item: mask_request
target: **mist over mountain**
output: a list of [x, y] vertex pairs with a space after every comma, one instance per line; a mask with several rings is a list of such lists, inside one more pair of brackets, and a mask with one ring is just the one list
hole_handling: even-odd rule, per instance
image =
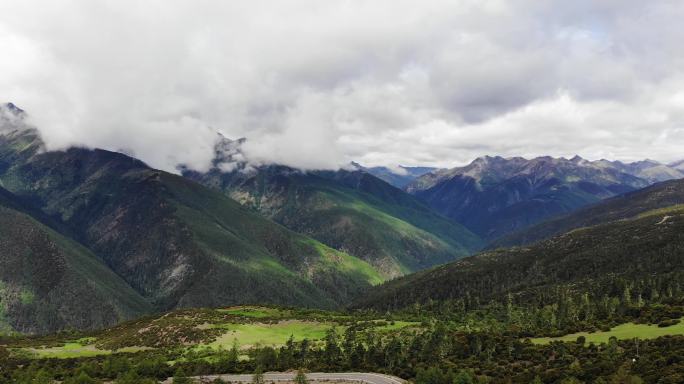
[[[73, 326], [88, 328], [105, 326], [137, 315], [160, 309], [252, 302], [328, 307], [343, 305], [376, 283], [469, 256], [489, 241], [601, 200], [649, 186], [653, 182], [681, 177], [676, 163], [668, 165], [649, 160], [632, 163], [544, 157], [528, 160], [521, 158], [481, 157], [464, 167], [435, 170], [429, 167], [367, 168], [353, 163], [340, 170], [304, 170], [252, 161], [244, 150], [249, 139], [231, 140], [215, 132], [210, 171], [199, 172], [183, 164], [176, 168], [184, 177], [156, 170], [141, 161], [122, 154], [97, 149], [71, 148], [64, 151], [50, 151], [30, 121], [30, 114], [13, 104], [0, 106], [0, 184], [7, 227], [0, 239], [10, 249], [32, 245], [47, 269], [66, 268], [60, 278], [42, 281], [16, 279], [17, 274], [33, 273], [11, 251], [0, 260], [12, 274], [3, 278], [5, 315], [3, 328], [39, 332]], [[96, 300], [111, 288], [121, 294], [104, 301], [101, 308], [77, 317], [64, 316], [52, 322], [43, 319], [66, 305], [71, 296], [56, 297], [44, 294], [47, 286], [72, 286], [81, 277], [92, 288], [83, 300]], [[381, 178], [398, 183], [410, 181], [405, 192]], [[543, 234], [555, 227], [551, 221], [535, 233]], [[237, 287], [252, 286], [248, 293]], [[104, 319], [113, 310], [119, 315]], [[92, 274], [107, 276], [98, 281]], [[25, 223], [11, 228], [11, 222]]]
[[23, 0], [0, 3], [0, 384], [129, 384], [254, 382], [410, 384], [679, 384], [684, 383], [684, 14], [684, 1], [441, 0], [69, 1]]
[[0, 42], [5, 56], [13, 58], [0, 69], [2, 97], [29, 111], [49, 150], [64, 149], [73, 145], [127, 152], [159, 170], [173, 171], [180, 162], [202, 171], [209, 169], [216, 130], [228, 137], [248, 137], [246, 151], [255, 162], [284, 165], [302, 169], [336, 169], [354, 160], [366, 166], [423, 165], [448, 168], [488, 153], [504, 156], [561, 156], [578, 152], [586, 158], [632, 161], [650, 157], [666, 162], [680, 160], [682, 136], [681, 95], [681, 32], [675, 27], [684, 13], [677, 3], [616, 2], [595, 4], [583, 2], [553, 6], [543, 2], [478, 4], [429, 0], [416, 7], [408, 2], [381, 0], [370, 5], [359, 0], [329, 4], [308, 0], [264, 5], [183, 1], [164, 4], [162, 18], [149, 17], [160, 11], [157, 5], [126, 0], [93, 6], [88, 0], [77, 0], [60, 5], [30, 0], [0, 5]]
[[674, 168], [681, 171], [682, 172], [684, 172], [684, 160], [679, 161], [675, 162], [669, 164], [668, 166], [672, 168]]

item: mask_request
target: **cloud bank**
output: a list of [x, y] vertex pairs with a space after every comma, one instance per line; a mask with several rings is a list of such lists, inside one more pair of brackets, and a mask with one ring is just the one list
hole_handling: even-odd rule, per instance
[[229, 138], [248, 137], [243, 153], [254, 163], [274, 162], [307, 169], [335, 168], [354, 160], [366, 165], [420, 164], [452, 167], [484, 154], [533, 156], [544, 155], [633, 160], [649, 157], [668, 162], [684, 156], [684, 50], [680, 49], [684, 36], [684, 4], [680, 1], [491, 1], [307, 0], [231, 2], [202, 0], [156, 1], [25, 0], [0, 4], [0, 99], [11, 101], [27, 111], [53, 150], [75, 144], [129, 152], [154, 166], [172, 171], [179, 162], [200, 170], [209, 166], [217, 130]]

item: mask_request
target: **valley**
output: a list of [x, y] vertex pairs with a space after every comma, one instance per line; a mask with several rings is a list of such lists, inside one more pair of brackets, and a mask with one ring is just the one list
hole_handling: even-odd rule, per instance
[[266, 0], [260, 1], [20, 0], [0, 3], [0, 384], [684, 384], [684, 1], [526, 1]]
[[367, 168], [358, 164], [336, 170], [302, 170], [278, 164], [251, 166], [240, 152], [246, 141], [217, 137], [211, 169], [201, 172], [181, 166], [178, 175], [156, 169], [126, 154], [98, 149], [70, 148], [63, 151], [48, 151], [39, 131], [25, 121], [25, 111], [4, 108], [17, 116], [1, 122], [0, 137], [0, 383], [181, 383], [206, 378], [253, 382], [261, 374], [274, 380], [296, 380], [294, 372], [309, 371], [311, 380], [407, 380], [418, 384], [626, 382], [678, 383], [684, 368], [677, 357], [684, 353], [684, 258], [684, 182], [671, 167], [650, 161], [627, 163], [544, 157], [534, 159], [486, 157], [457, 169], [400, 168], [403, 178], [390, 178], [391, 168]]
[[[205, 173], [185, 171], [184, 176], [209, 187], [218, 189], [244, 206], [273, 220], [296, 232], [303, 233], [331, 247], [362, 259], [372, 265], [386, 278], [396, 277], [457, 259], [473, 253], [485, 244], [480, 238], [457, 222], [452, 221], [434, 212], [418, 199], [362, 170], [314, 171], [303, 172], [286, 166], [264, 166], [257, 168], [249, 167], [244, 163], [231, 161], [245, 141], [228, 141], [224, 138], [215, 148], [214, 168]], [[232, 169], [229, 173], [220, 169], [230, 163]]]

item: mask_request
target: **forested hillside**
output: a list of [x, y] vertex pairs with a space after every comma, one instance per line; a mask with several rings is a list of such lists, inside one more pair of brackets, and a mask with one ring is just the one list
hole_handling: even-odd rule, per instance
[[684, 180], [671, 180], [609, 199], [580, 209], [567, 215], [541, 223], [528, 229], [513, 233], [496, 241], [489, 245], [490, 248], [527, 244], [547, 238], [577, 228], [595, 225], [608, 222], [632, 218], [645, 212], [661, 208], [665, 208], [684, 203]]
[[0, 187], [0, 333], [19, 333], [52, 332], [66, 328], [85, 329], [101, 328], [151, 312], [152, 306], [86, 248], [54, 231], [31, 216], [32, 209], [28, 209], [9, 192]]
[[355, 304], [356, 308], [372, 308], [380, 311], [419, 308], [456, 313], [485, 308], [493, 304], [505, 310], [506, 306], [527, 308], [523, 319], [519, 319], [518, 326], [534, 329], [558, 329], [567, 331], [603, 321], [609, 322], [623, 316], [631, 310], [660, 303], [681, 303], [684, 298], [684, 257], [684, 207], [674, 206], [644, 213], [634, 218], [575, 230], [530, 246], [492, 251], [389, 282], [372, 290]]
[[[367, 261], [386, 276], [394, 277], [450, 261], [471, 254], [482, 246], [481, 240], [466, 228], [436, 213], [414, 197], [363, 171], [302, 171], [283, 166], [246, 167], [238, 163], [229, 171], [221, 171], [220, 163], [226, 157], [217, 149], [218, 156], [213, 169], [205, 174], [186, 170], [183, 175], [205, 185], [222, 191], [245, 206], [297, 232], [305, 234], [331, 247]], [[235, 145], [239, 142], [226, 142], [224, 146]]]

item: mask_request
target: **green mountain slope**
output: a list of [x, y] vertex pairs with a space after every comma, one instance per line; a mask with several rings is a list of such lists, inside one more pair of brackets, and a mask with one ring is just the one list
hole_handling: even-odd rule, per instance
[[31, 217], [16, 198], [0, 187], [0, 332], [15, 332], [28, 333], [54, 331], [66, 328], [89, 329], [106, 327], [123, 320], [130, 319], [152, 311], [151, 305], [84, 247], [54, 231]]
[[366, 262], [342, 252], [336, 251], [310, 238], [293, 232], [254, 213], [222, 194], [179, 176], [152, 169], [135, 159], [113, 152], [72, 148], [62, 152], [45, 152], [35, 130], [18, 126], [0, 135], [0, 183], [14, 194], [40, 208], [78, 241], [104, 261], [106, 265], [158, 309], [194, 306], [212, 306], [255, 302], [325, 307], [333, 307], [371, 285], [382, 281], [380, 274]]
[[508, 300], [537, 307], [556, 299], [561, 291], [564, 296], [576, 298], [588, 293], [591, 302], [611, 302], [611, 297], [621, 298], [628, 295], [630, 300], [659, 300], [683, 294], [681, 282], [684, 277], [684, 208], [677, 206], [646, 212], [637, 217], [581, 229], [523, 248], [504, 249], [485, 253], [389, 282], [374, 289], [355, 305], [385, 310], [401, 308], [430, 301], [460, 301], [462, 305], [472, 308], [494, 301], [504, 303]]
[[496, 241], [489, 245], [490, 248], [529, 244], [577, 228], [589, 226], [630, 218], [645, 212], [684, 203], [684, 180], [673, 180], [664, 182], [639, 190], [620, 195], [580, 209], [567, 215], [541, 223], [530, 228], [511, 234]]
[[365, 172], [357, 171], [304, 172], [281, 166], [265, 166], [257, 169], [222, 172], [217, 168], [207, 173], [185, 172], [185, 176], [223, 191], [232, 198], [295, 231], [312, 237], [331, 247], [365, 260], [387, 276], [393, 277], [457, 259], [470, 254], [481, 246], [479, 238], [463, 227], [435, 213], [412, 196]]

